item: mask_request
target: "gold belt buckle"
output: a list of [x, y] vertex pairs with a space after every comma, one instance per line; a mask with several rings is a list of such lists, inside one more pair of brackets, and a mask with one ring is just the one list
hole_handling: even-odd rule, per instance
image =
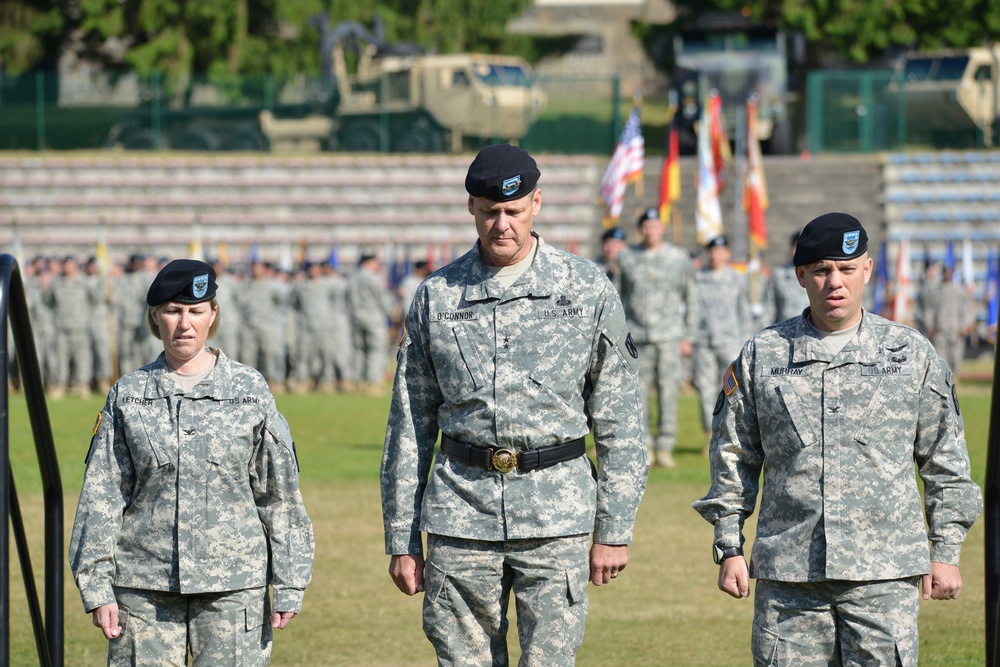
[[496, 470], [502, 473], [507, 473], [517, 467], [517, 453], [509, 449], [498, 449], [493, 451], [491, 458], [492, 467]]

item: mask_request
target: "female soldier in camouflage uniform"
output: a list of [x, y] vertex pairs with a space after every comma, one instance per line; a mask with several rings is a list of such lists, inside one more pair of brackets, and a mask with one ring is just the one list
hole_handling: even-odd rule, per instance
[[195, 664], [266, 665], [270, 656], [272, 627], [284, 628], [301, 608], [303, 592], [310, 579], [314, 546], [313, 531], [299, 492], [297, 463], [288, 425], [277, 409], [263, 376], [204, 344], [219, 322], [214, 269], [196, 260], [175, 260], [162, 269], [147, 292], [149, 327], [163, 342], [163, 353], [153, 362], [121, 378], [112, 389], [95, 426], [70, 546], [70, 563], [86, 609], [109, 641], [108, 665], [186, 665], [189, 649]]

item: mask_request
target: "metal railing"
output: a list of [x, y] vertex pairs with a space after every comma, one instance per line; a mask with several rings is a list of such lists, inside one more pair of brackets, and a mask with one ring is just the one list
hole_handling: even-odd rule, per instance
[[[32, 570], [29, 551], [9, 458], [9, 399], [7, 378], [0, 379], [0, 457], [4, 470], [0, 475], [0, 520], [3, 524], [0, 534], [0, 665], [10, 665], [10, 561], [7, 516], [11, 517], [40, 666], [63, 667], [64, 607], [63, 597], [64, 579], [63, 508], [62, 485], [23, 285], [18, 265], [13, 255], [3, 254], [0, 258], [0, 319], [5, 325], [9, 320], [41, 473], [44, 503], [45, 618], [43, 622]], [[6, 325], [0, 339], [0, 367], [5, 375], [10, 363], [8, 330]]]
[[985, 562], [986, 666], [991, 667], [1000, 667], [1000, 647], [996, 644], [1000, 636], [1000, 549], [1000, 390], [997, 385], [1000, 375], [1000, 345], [994, 349], [994, 382], [992, 388], [985, 485], [984, 490], [985, 550]]

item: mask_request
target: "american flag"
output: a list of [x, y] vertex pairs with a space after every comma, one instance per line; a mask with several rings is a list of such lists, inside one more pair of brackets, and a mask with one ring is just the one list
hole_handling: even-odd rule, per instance
[[642, 177], [644, 161], [644, 140], [640, 121], [639, 106], [635, 106], [631, 111], [601, 182], [600, 196], [606, 208], [605, 226], [613, 226], [621, 216], [625, 192], [628, 185]]

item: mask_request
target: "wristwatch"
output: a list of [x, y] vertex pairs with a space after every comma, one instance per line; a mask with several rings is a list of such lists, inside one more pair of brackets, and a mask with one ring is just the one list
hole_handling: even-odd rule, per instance
[[713, 555], [714, 561], [717, 565], [727, 558], [738, 556], [743, 556], [743, 548], [739, 546], [728, 546], [717, 543], [713, 545]]

